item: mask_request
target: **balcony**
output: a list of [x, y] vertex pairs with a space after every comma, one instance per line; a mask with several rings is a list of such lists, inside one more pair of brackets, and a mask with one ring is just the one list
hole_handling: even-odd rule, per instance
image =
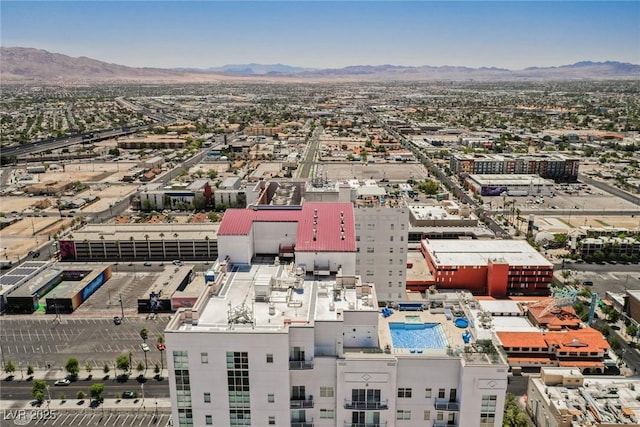
[[457, 421], [452, 422], [450, 421], [434, 421], [433, 426], [431, 427], [458, 427]]
[[290, 402], [290, 409], [304, 409], [313, 408], [314, 404], [313, 398], [314, 397], [310, 396], [308, 398], [296, 399], [291, 399]]
[[314, 425], [313, 421], [308, 422], [304, 421], [291, 421], [291, 427], [313, 427]]
[[452, 402], [446, 399], [436, 399], [435, 406], [436, 410], [445, 411], [459, 411], [459, 403], [457, 402]]
[[313, 360], [306, 361], [304, 360], [297, 361], [293, 360], [289, 360], [289, 369], [292, 370], [300, 370], [313, 369]]
[[387, 422], [385, 421], [382, 421], [378, 422], [366, 422], [362, 423], [352, 422], [346, 422], [344, 423], [344, 427], [387, 427]]
[[344, 408], [350, 410], [384, 410], [388, 409], [388, 400], [374, 401], [353, 401], [345, 400]]

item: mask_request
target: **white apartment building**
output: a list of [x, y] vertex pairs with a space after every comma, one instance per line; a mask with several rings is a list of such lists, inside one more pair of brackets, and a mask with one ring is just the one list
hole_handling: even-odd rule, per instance
[[355, 272], [366, 282], [375, 284], [379, 301], [392, 301], [404, 298], [406, 285], [409, 218], [409, 209], [401, 198], [390, 197], [385, 189], [372, 180], [359, 181], [354, 179], [344, 182], [306, 187], [305, 199], [324, 202], [335, 201], [352, 203], [354, 207], [355, 237], [357, 247]]
[[[404, 301], [392, 312], [379, 310], [376, 289], [353, 274], [335, 273], [320, 275], [308, 274], [294, 262], [290, 264], [234, 264], [234, 254], [220, 263], [215, 282], [205, 289], [193, 307], [180, 309], [171, 320], [165, 332], [174, 425], [180, 426], [385, 427], [407, 427], [420, 426], [501, 427], [507, 380], [507, 366], [474, 346], [464, 344], [461, 333], [450, 318], [419, 303]], [[225, 254], [224, 241], [220, 240], [220, 252]]]
[[405, 297], [407, 269], [407, 258], [409, 215], [409, 208], [399, 199], [388, 198], [384, 188], [371, 184], [357, 187], [356, 192], [357, 197], [354, 202], [355, 229], [357, 250], [356, 263], [356, 274], [361, 276], [363, 281], [375, 284], [379, 301], [394, 301]]

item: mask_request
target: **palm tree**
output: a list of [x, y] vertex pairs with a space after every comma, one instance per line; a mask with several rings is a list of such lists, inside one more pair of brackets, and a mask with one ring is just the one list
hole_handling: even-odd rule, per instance
[[209, 241], [210, 239], [208, 235], [205, 235], [205, 240], [207, 244], [207, 262], [209, 261], [211, 257], [210, 250]]
[[88, 246], [89, 256], [91, 260], [92, 258], [92, 254], [91, 245], [88, 239], [84, 239], [83, 242], [84, 244], [85, 242]]
[[164, 237], [165, 235], [162, 231], [159, 235], [161, 239], [162, 243], [163, 255], [163, 262], [165, 258], [166, 260], [166, 253]]
[[176, 244], [178, 253], [178, 259], [181, 259], [180, 245], [178, 239], [178, 233], [174, 233], [174, 235], [173, 235], [176, 240]]
[[144, 235], [144, 236], [146, 240], [147, 244], [148, 254], [148, 259], [152, 258], [151, 257], [150, 244], [149, 240], [150, 236], [147, 234]]
[[163, 360], [164, 346], [159, 346], [160, 344], [164, 344], [164, 337], [163, 335], [159, 335], [157, 338], [157, 347], [163, 348], [160, 350], [161, 368], [161, 373], [164, 368]]
[[105, 240], [104, 235], [101, 234], [99, 237], [99, 238], [102, 242], [103, 248], [103, 255], [106, 260], [106, 244]]
[[133, 256], [134, 260], [137, 259], [136, 249], [135, 244], [135, 240], [133, 236], [130, 236], [129, 240], [130, 240], [132, 245], [133, 251]]

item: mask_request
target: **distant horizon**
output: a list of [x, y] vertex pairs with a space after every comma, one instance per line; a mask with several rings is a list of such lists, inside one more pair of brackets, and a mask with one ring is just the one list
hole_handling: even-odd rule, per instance
[[[579, 60], [571, 63], [557, 64], [542, 66], [533, 64], [519, 69], [494, 66], [488, 66], [472, 67], [467, 65], [457, 64], [434, 65], [430, 64], [412, 65], [383, 63], [385, 64], [351, 64], [339, 67], [307, 67], [279, 62], [271, 63], [260, 63], [254, 62], [226, 64], [203, 67], [184, 66], [166, 67], [153, 67], [144, 65], [140, 66], [132, 66], [125, 64], [108, 62], [99, 58], [83, 56], [89, 59], [115, 65], [120, 65], [133, 68], [153, 68], [163, 70], [202, 70], [217, 69], [225, 67], [238, 66], [247, 66], [254, 65], [266, 67], [267, 66], [280, 66], [312, 70], [340, 69], [350, 67], [379, 67], [383, 66], [404, 67], [458, 67], [474, 69], [503, 69], [511, 71], [521, 71], [530, 68], [554, 68], [574, 65], [580, 63], [592, 63], [596, 64], [609, 63], [619, 63], [640, 66], [640, 63], [635, 63], [611, 60], [594, 61], [589, 59]], [[59, 54], [68, 56], [72, 58], [80, 58], [80, 56], [74, 56], [61, 52], [54, 52], [44, 49], [36, 47], [20, 46], [8, 46], [0, 45], [0, 48], [6, 48], [31, 49], [42, 50], [54, 54]]]
[[360, 65], [443, 66], [521, 70], [532, 67], [556, 67], [584, 61], [640, 64], [640, 2], [630, 1], [371, 1], [106, 1], [3, 1], [0, 34], [3, 46], [31, 47], [74, 57], [84, 57], [131, 67], [208, 69], [237, 64], [283, 64], [296, 67], [322, 69]]

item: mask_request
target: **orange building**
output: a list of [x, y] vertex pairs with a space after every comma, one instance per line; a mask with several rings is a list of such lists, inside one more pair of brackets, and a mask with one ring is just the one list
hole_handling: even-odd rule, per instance
[[421, 250], [431, 277], [423, 282], [408, 282], [407, 286], [410, 290], [423, 291], [434, 284], [438, 289], [464, 289], [476, 294], [483, 294], [498, 298], [503, 298], [509, 295], [548, 295], [553, 276], [553, 264], [545, 258], [525, 241], [511, 240], [428, 240], [421, 241]]
[[508, 356], [507, 360], [510, 366], [531, 367], [555, 366], [566, 367], [578, 367], [582, 372], [593, 368], [603, 373], [605, 368], [603, 360], [610, 346], [600, 332], [592, 328], [588, 327], [582, 329], [551, 332], [497, 332], [496, 335]]

